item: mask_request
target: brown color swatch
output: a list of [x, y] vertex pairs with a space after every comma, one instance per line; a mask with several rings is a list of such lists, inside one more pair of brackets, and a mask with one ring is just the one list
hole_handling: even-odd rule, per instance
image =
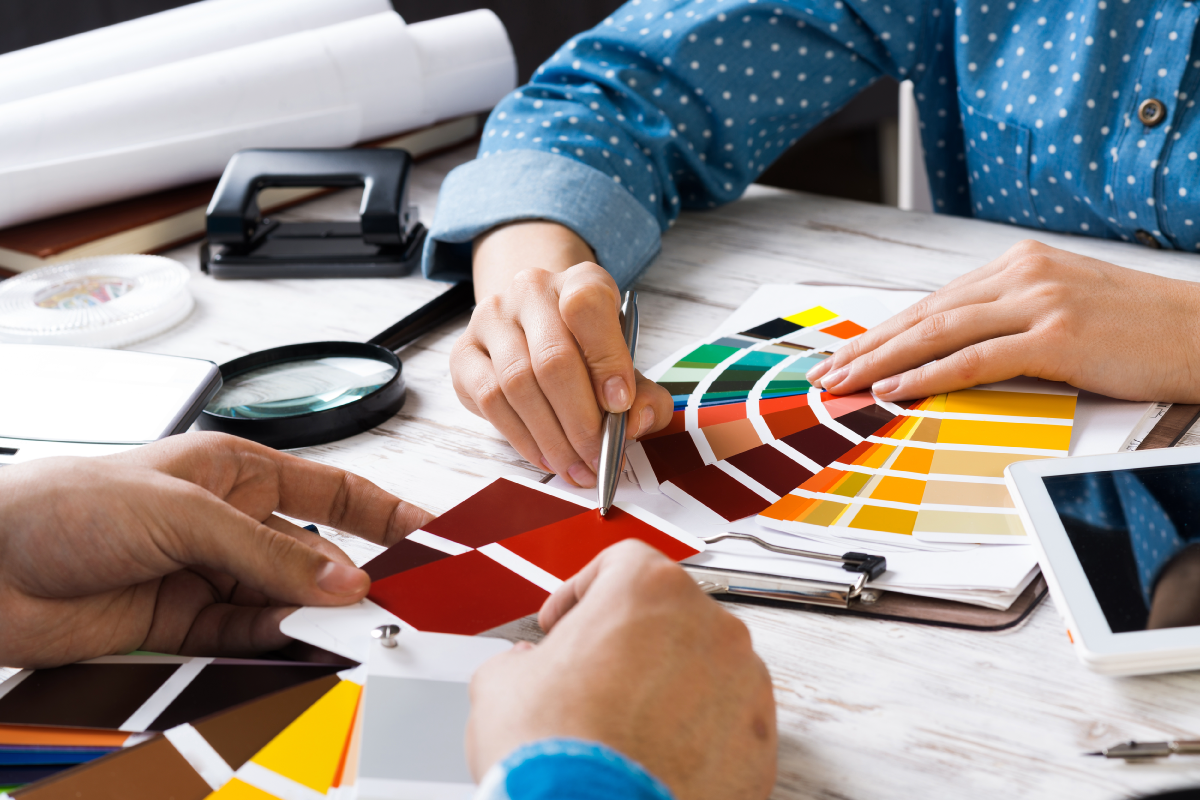
[[647, 441], [642, 443], [643, 450], [659, 483], [663, 483], [675, 477], [704, 466], [704, 462], [688, 431]]
[[12, 793], [17, 800], [163, 800], [202, 800], [212, 792], [209, 786], [166, 739], [159, 737], [140, 745], [102, 758]]
[[7, 695], [0, 699], [0, 723], [89, 728], [117, 729], [179, 668], [179, 664], [74, 664], [62, 667], [34, 671]]
[[431, 548], [412, 540], [404, 539], [394, 545], [365, 564], [361, 567], [370, 577], [372, 582], [440, 559], [449, 557], [449, 554]]
[[221, 713], [193, 725], [234, 770], [238, 769], [309, 707], [340, 682], [336, 675], [331, 675], [286, 690]]

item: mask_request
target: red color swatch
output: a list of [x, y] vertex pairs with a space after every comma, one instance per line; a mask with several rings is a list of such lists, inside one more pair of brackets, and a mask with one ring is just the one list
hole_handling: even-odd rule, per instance
[[802, 430], [818, 425], [819, 422], [813, 410], [806, 405], [793, 409], [779, 411], [764, 415], [764, 420], [772, 434], [777, 438], [782, 438]]
[[699, 428], [703, 428], [727, 422], [745, 419], [747, 415], [745, 402], [737, 402], [710, 406], [697, 409], [697, 419]]
[[474, 635], [539, 611], [549, 593], [477, 551], [471, 551], [397, 574], [373, 583], [368, 598], [421, 631], [468, 635]]
[[844, 339], [849, 339], [862, 333], [866, 332], [867, 329], [849, 320], [844, 321], [822, 329], [822, 332]]
[[655, 528], [633, 515], [613, 506], [603, 518], [597, 510], [592, 510], [557, 523], [504, 540], [502, 546], [562, 580], [566, 580], [578, 572], [607, 547], [627, 539], [640, 539], [676, 561], [696, 555], [699, 551]]
[[822, 394], [822, 404], [832, 417], [836, 418], [867, 406], [874, 405], [874, 399], [870, 392], [862, 392], [843, 396], [835, 396], [827, 394]]
[[505, 479], [498, 479], [474, 495], [424, 526], [423, 530], [454, 542], [475, 548], [579, 514], [584, 508], [580, 505]]
[[713, 464], [673, 478], [671, 483], [715, 512], [726, 520], [732, 522], [758, 513], [769, 507], [771, 503], [733, 478]]
[[811, 477], [813, 473], [769, 444], [765, 444], [728, 458], [727, 462], [778, 495], [785, 495]]
[[666, 482], [676, 476], [704, 466], [704, 462], [690, 434], [685, 432], [643, 442], [642, 447], [659, 483]]
[[759, 414], [764, 416], [774, 412], [787, 410], [795, 408], [803, 407], [808, 405], [808, 398], [807, 394], [800, 394], [770, 398], [762, 398], [759, 402]]

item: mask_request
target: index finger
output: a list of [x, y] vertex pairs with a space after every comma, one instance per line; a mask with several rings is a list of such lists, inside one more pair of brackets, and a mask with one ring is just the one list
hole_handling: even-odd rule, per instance
[[190, 433], [170, 438], [112, 458], [136, 460], [174, 477], [199, 485], [234, 507], [260, 521], [277, 511], [289, 516], [330, 526], [389, 547], [433, 518], [428, 512], [395, 496], [363, 478], [343, 470], [290, 455], [241, 438], [217, 433]]
[[579, 345], [597, 398], [602, 409], [615, 413], [627, 412], [633, 401], [636, 389], [633, 361], [623, 336], [620, 316], [621, 292], [607, 271], [595, 264], [584, 262], [559, 276], [559, 309], [561, 317]]

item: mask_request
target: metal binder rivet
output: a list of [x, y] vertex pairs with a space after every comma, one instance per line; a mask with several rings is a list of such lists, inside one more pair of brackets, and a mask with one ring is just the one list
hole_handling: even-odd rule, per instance
[[859, 596], [859, 603], [862, 605], [872, 605], [880, 599], [880, 592], [873, 590], [863, 590]]
[[396, 637], [401, 633], [401, 629], [398, 625], [392, 624], [377, 626], [371, 633], [373, 638], [379, 641], [385, 648], [393, 648], [397, 647]]

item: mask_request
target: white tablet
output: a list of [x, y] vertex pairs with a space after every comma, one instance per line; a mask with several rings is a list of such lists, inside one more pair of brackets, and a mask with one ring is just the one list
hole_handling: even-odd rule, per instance
[[1032, 534], [1052, 597], [1066, 621], [1080, 660], [1099, 673], [1127, 675], [1200, 669], [1200, 448], [1177, 448], [1087, 457], [1018, 462], [1005, 469], [1005, 477], [1027, 531]]

